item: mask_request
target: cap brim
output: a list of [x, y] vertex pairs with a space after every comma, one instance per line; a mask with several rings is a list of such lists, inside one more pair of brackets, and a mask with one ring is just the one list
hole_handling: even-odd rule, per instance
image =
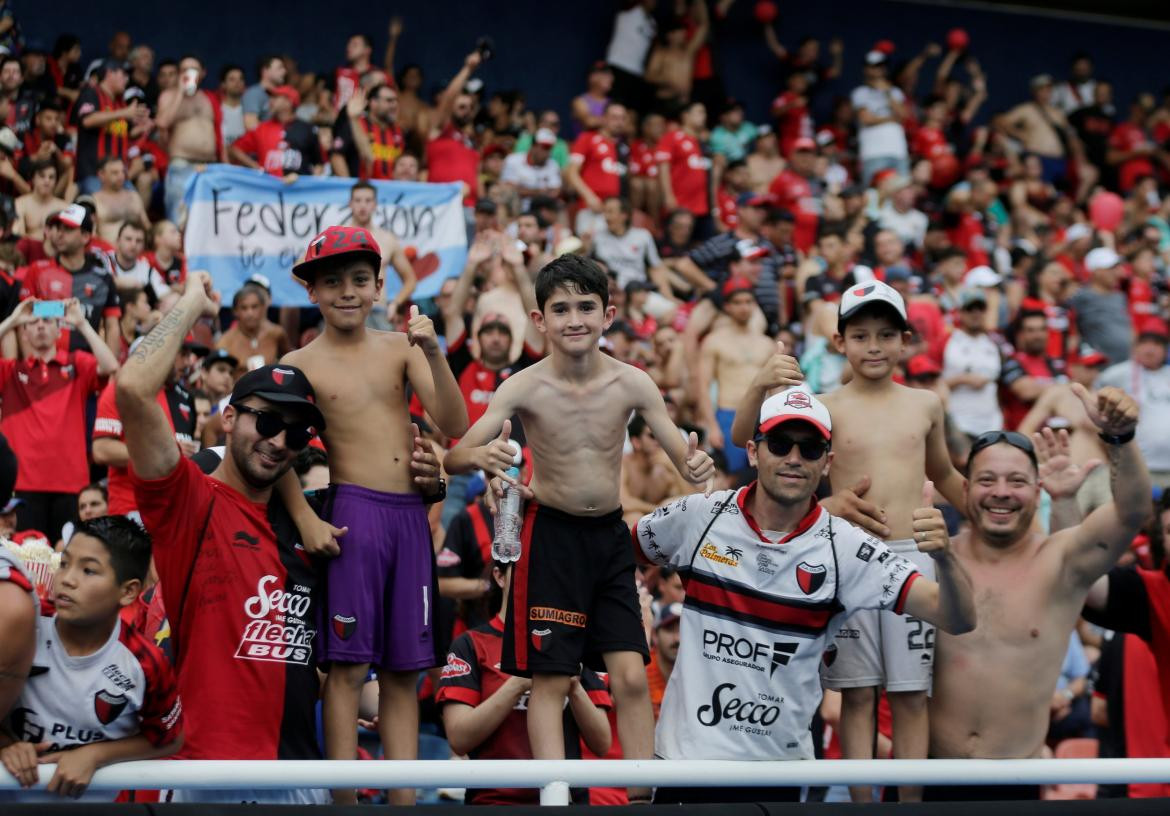
[[831, 439], [831, 430], [812, 418], [804, 416], [788, 415], [771, 418], [759, 426], [759, 432], [765, 434], [782, 424], [795, 421], [804, 422], [812, 426], [820, 432], [825, 439]]
[[304, 409], [310, 416], [311, 424], [319, 433], [325, 429], [325, 420], [318, 406], [299, 396], [279, 392], [255, 391], [245, 395], [245, 397], [254, 396], [275, 404], [293, 406]]
[[319, 273], [343, 260], [350, 260], [362, 256], [374, 263], [376, 272], [380, 275], [382, 259], [380, 254], [370, 249], [355, 249], [343, 253], [339, 253], [304, 261], [294, 266], [291, 273], [295, 279], [306, 284], [312, 282]]
[[859, 303], [850, 309], [839, 314], [837, 326], [839, 334], [841, 329], [848, 320], [862, 309], [868, 306], [878, 305], [882, 306], [895, 317], [897, 322], [904, 331], [912, 331], [911, 327], [908, 321], [898, 310], [894, 305], [884, 300], [872, 300]]
[[682, 619], [681, 616], [673, 615], [669, 615], [654, 623], [654, 629], [656, 630], [661, 627], [669, 625]]
[[229, 363], [233, 369], [240, 367], [238, 359], [233, 356], [212, 356], [209, 354], [203, 361], [201, 365], [205, 368], [208, 368], [218, 362]]

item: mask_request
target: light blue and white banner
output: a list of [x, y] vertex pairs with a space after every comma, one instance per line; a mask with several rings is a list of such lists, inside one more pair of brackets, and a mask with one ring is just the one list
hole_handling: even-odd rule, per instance
[[[313, 237], [329, 226], [351, 223], [348, 201], [354, 179], [304, 176], [289, 185], [275, 176], [240, 167], [214, 164], [191, 178], [186, 191], [188, 214], [185, 241], [188, 269], [206, 269], [227, 304], [243, 282], [256, 273], [264, 275], [271, 283], [275, 305], [310, 306], [306, 290], [291, 277], [291, 270]], [[374, 181], [378, 202], [372, 224], [395, 235], [410, 256], [418, 257], [414, 265], [419, 282], [413, 298], [434, 297], [445, 278], [459, 275], [466, 260], [467, 249], [461, 185], [387, 181]], [[401, 287], [392, 266], [387, 268], [386, 286], [391, 295]]]

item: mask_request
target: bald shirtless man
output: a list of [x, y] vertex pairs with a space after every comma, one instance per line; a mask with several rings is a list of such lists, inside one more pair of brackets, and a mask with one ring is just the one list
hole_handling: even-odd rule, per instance
[[[1136, 401], [1117, 388], [1106, 388], [1094, 395], [1077, 383], [1072, 389], [1105, 442], [1115, 500], [1093, 511], [1082, 523], [1047, 536], [1033, 524], [1042, 486], [1056, 499], [1074, 494], [1085, 474], [1073, 465], [1050, 431], [1031, 440], [1017, 433], [993, 431], [979, 437], [971, 448], [965, 510], [972, 526], [952, 541], [952, 549], [972, 580], [979, 624], [973, 632], [957, 637], [938, 632], [933, 693], [930, 706], [931, 756], [941, 758], [1028, 758], [1041, 756], [1048, 727], [1050, 703], [1072, 631], [1092, 584], [1112, 567], [1140, 529], [1150, 511], [1151, 485], [1144, 461], [1133, 439], [1139, 413]], [[1039, 789], [1025, 786], [927, 788], [926, 800], [1038, 798]]]
[[[776, 350], [776, 344], [756, 326], [752, 325], [757, 305], [752, 281], [745, 277], [732, 277], [722, 286], [723, 312], [730, 319], [715, 327], [700, 345], [698, 384], [698, 406], [708, 433], [708, 443], [713, 448], [722, 448], [727, 461], [727, 472], [732, 473], [748, 467], [746, 450], [731, 441], [731, 428], [737, 406], [749, 388], [757, 372]], [[711, 382], [717, 385], [716, 408], [709, 397]]]
[[622, 457], [621, 476], [621, 503], [624, 521], [632, 527], [645, 515], [666, 504], [692, 492], [692, 488], [680, 476], [644, 418], [635, 413], [628, 426], [628, 435], [633, 451]]
[[[1021, 423], [1018, 430], [1025, 435], [1031, 435], [1046, 427], [1056, 430], [1065, 429], [1069, 436], [1069, 454], [1073, 463], [1087, 471], [1087, 476], [1076, 495], [1076, 502], [1083, 517], [1112, 500], [1108, 470], [1097, 466], [1105, 460], [1106, 448], [1098, 436], [1096, 427], [1085, 410], [1083, 405], [1072, 389], [1072, 384], [1056, 384], [1045, 390]], [[1097, 376], [1108, 366], [1108, 358], [1100, 352], [1091, 350], [1072, 357], [1069, 362], [1069, 373], [1074, 382], [1090, 389]]]
[[98, 164], [98, 177], [102, 185], [93, 195], [96, 211], [97, 234], [102, 239], [112, 244], [116, 242], [119, 229], [124, 222], [130, 220], [139, 222], [148, 229], [150, 223], [141, 199], [137, 192], [126, 187], [127, 170], [124, 161], [116, 156], [108, 156]]
[[[369, 182], [359, 181], [351, 189], [350, 198], [351, 224], [369, 230], [381, 250], [382, 262], [380, 273], [384, 280], [389, 267], [393, 267], [400, 280], [400, 288], [392, 295], [385, 295], [385, 326], [380, 325], [375, 328], [390, 329], [405, 305], [409, 303], [417, 282], [416, 274], [399, 241], [393, 233], [376, 225], [372, 219], [377, 206], [377, 191]], [[384, 283], [382, 292], [388, 290]], [[377, 308], [373, 314], [377, 316]]]
[[182, 58], [179, 64], [180, 81], [178, 87], [165, 90], [159, 96], [156, 124], [164, 131], [169, 160], [166, 176], [165, 205], [168, 219], [181, 227], [185, 211], [183, 196], [189, 178], [208, 163], [225, 160], [217, 122], [221, 117], [210, 95], [199, 88], [205, 77], [205, 70], [199, 58], [190, 55]]

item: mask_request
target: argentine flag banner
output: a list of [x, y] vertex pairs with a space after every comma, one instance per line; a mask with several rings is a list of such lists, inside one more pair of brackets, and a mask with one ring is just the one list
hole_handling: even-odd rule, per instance
[[[356, 179], [304, 176], [289, 184], [272, 175], [230, 165], [212, 164], [203, 172], [194, 174], [186, 189], [187, 218], [185, 242], [188, 269], [207, 269], [226, 304], [249, 277], [259, 272], [271, 282], [275, 306], [311, 306], [305, 289], [291, 277], [291, 270], [314, 236], [329, 226], [350, 224], [349, 194]], [[373, 181], [378, 201], [371, 225], [395, 235], [411, 260], [419, 280], [413, 298], [435, 297], [444, 279], [459, 275], [465, 263], [467, 252], [461, 185], [387, 181]], [[386, 284], [388, 295], [400, 289], [399, 276], [388, 266]]]

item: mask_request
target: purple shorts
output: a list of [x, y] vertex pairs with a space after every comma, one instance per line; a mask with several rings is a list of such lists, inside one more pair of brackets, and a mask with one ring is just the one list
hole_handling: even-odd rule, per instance
[[366, 663], [393, 671], [423, 670], [439, 664], [432, 624], [437, 593], [435, 560], [426, 508], [418, 495], [385, 493], [350, 484], [330, 486], [325, 515], [334, 526], [350, 528], [340, 540], [341, 554], [328, 564], [318, 652], [320, 662]]

